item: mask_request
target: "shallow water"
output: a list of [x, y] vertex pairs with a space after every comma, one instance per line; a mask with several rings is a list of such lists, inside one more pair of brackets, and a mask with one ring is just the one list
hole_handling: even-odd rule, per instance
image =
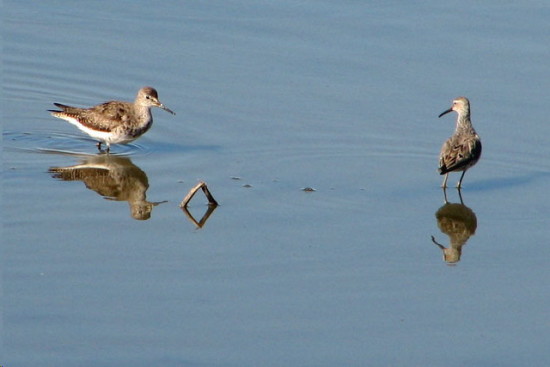
[[[545, 194], [550, 176], [547, 116], [549, 7], [543, 2], [463, 2], [460, 9], [433, 1], [416, 4], [393, 2], [235, 2], [150, 3], [89, 2], [73, 7], [50, 1], [30, 5], [13, 1], [4, 2], [3, 159], [3, 348], [0, 364], [7, 366], [66, 365], [135, 366], [242, 365], [451, 365], [545, 366], [549, 364], [548, 281], [549, 198]], [[86, 107], [110, 99], [132, 100], [139, 87], [154, 85], [163, 103], [177, 113], [176, 117], [155, 109], [153, 129], [132, 144], [113, 147], [111, 156], [98, 155], [93, 140], [45, 112], [56, 102]], [[449, 205], [445, 205], [436, 166], [440, 145], [453, 131], [454, 117], [436, 118], [458, 95], [466, 95], [472, 102], [472, 120], [485, 145], [481, 161], [465, 175], [461, 199], [455, 189], [447, 190]], [[221, 205], [210, 212], [201, 191], [192, 200], [187, 214], [178, 205], [189, 190], [202, 179]]]

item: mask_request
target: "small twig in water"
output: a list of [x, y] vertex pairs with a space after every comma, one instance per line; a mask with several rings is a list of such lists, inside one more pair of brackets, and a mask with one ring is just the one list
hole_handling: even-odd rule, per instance
[[192, 188], [180, 204], [181, 209], [182, 208], [186, 208], [189, 203], [189, 202], [199, 189], [203, 189], [202, 190], [209, 202], [210, 207], [211, 206], [217, 206], [218, 204], [210, 192], [205, 182], [201, 181], [196, 186]]

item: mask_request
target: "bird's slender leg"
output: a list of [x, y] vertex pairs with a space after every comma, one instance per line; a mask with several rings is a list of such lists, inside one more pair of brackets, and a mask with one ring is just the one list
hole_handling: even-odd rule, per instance
[[96, 145], [100, 153], [105, 153], [109, 154], [110, 150], [110, 144], [106, 143], [107, 147], [104, 151], [102, 148], [101, 149], [102, 143], [101, 141], [96, 144]]
[[461, 189], [461, 184], [464, 176], [467, 170], [464, 170], [460, 178], [459, 182], [458, 182], [456, 187], [458, 188], [456, 189]]
[[448, 173], [446, 173], [441, 187], [444, 189], [448, 187], [447, 186]]
[[447, 196], [446, 188], [443, 188], [444, 198], [444, 203], [446, 204], [448, 203]]
[[459, 187], [458, 192], [461, 204], [464, 205], [463, 199], [462, 197], [461, 190]]

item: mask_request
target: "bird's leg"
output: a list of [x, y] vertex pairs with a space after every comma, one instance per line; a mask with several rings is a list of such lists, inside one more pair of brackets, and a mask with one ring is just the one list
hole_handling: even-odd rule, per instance
[[444, 186], [443, 190], [444, 196], [444, 203], [447, 204], [448, 204], [447, 195], [446, 189]]
[[447, 185], [448, 173], [446, 173], [442, 184], [441, 186], [443, 189], [447, 188]]
[[466, 172], [466, 170], [464, 170], [460, 178], [459, 182], [458, 182], [456, 187], [460, 190], [461, 188], [461, 184], [464, 176]]
[[461, 190], [459, 187], [458, 192], [461, 204], [464, 205], [463, 199], [462, 197]]
[[105, 153], [109, 154], [110, 150], [110, 144], [106, 143], [107, 147], [104, 151], [101, 147], [102, 146], [102, 142], [100, 140], [96, 145], [100, 153]]

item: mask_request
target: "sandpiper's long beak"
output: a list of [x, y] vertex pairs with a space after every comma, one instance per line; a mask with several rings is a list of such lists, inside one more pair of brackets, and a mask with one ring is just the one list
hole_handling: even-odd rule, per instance
[[438, 116], [439, 118], [446, 114], [451, 112], [453, 111], [452, 107], [447, 110], [443, 112]]
[[161, 103], [159, 101], [158, 107], [174, 115], [177, 114], [165, 106]]

